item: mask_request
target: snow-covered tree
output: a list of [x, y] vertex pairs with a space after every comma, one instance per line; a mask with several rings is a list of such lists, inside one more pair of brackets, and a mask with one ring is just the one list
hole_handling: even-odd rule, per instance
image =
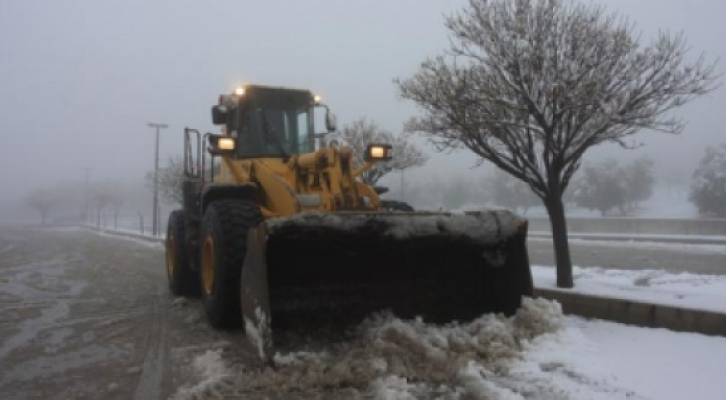
[[526, 213], [530, 207], [538, 206], [541, 202], [539, 198], [531, 191], [527, 184], [501, 171], [495, 171], [485, 180], [485, 194], [487, 198], [498, 205]]
[[630, 148], [629, 137], [643, 129], [678, 133], [683, 125], [669, 111], [712, 89], [716, 81], [715, 64], [706, 65], [702, 57], [692, 63], [684, 61], [687, 50], [683, 36], [661, 32], [651, 43], [641, 45], [631, 23], [595, 5], [555, 0], [470, 0], [468, 6], [445, 21], [451, 35], [451, 48], [444, 55], [424, 61], [413, 77], [397, 82], [402, 97], [413, 101], [422, 109], [422, 115], [407, 123], [407, 131], [425, 134], [440, 150], [464, 147], [529, 185], [532, 191], [543, 200], [551, 221], [557, 268], [557, 284], [561, 287], [573, 287], [572, 268], [562, 196], [588, 148], [610, 141]]
[[599, 210], [602, 216], [606, 216], [609, 211], [615, 208], [623, 207], [625, 203], [626, 191], [623, 178], [620, 170], [615, 160], [611, 159], [602, 162], [596, 165], [588, 165], [583, 168], [583, 172], [575, 181], [571, 199], [577, 206], [592, 210]]
[[652, 194], [654, 183], [654, 177], [652, 169], [653, 162], [647, 158], [641, 158], [626, 165], [619, 165], [616, 160], [612, 159], [605, 160], [595, 165], [588, 165], [584, 167], [580, 176], [574, 179], [573, 187], [569, 196], [569, 200], [578, 206], [592, 210], [599, 210], [602, 216], [606, 216], [610, 211], [615, 210], [623, 216], [636, 210], [641, 202], [648, 199]]
[[696, 206], [701, 214], [725, 217], [726, 207], [726, 196], [725, 175], [726, 169], [725, 150], [724, 146], [707, 147], [705, 153], [693, 175], [693, 181], [691, 186], [690, 199]]
[[[170, 204], [181, 205], [183, 201], [183, 194], [182, 187], [184, 179], [184, 170], [183, 159], [180, 157], [172, 157], [167, 160], [166, 165], [158, 169], [158, 184], [159, 190], [162, 200]], [[149, 171], [145, 176], [146, 185], [150, 190], [154, 191], [154, 171]]]
[[409, 168], [422, 165], [427, 161], [427, 157], [404, 135], [395, 135], [381, 128], [375, 123], [364, 118], [360, 118], [344, 126], [341, 132], [331, 138], [351, 148], [352, 148], [356, 164], [361, 165], [364, 161], [365, 152], [368, 144], [373, 143], [384, 143], [392, 145], [393, 156], [391, 161], [378, 163], [371, 169], [362, 175], [363, 181], [370, 185], [374, 185], [384, 176], [394, 170], [400, 171]]
[[633, 212], [638, 209], [640, 203], [647, 200], [652, 196], [655, 180], [653, 168], [654, 162], [650, 159], [646, 157], [642, 157], [630, 163], [622, 168], [625, 190], [625, 203], [622, 208], [623, 214]]

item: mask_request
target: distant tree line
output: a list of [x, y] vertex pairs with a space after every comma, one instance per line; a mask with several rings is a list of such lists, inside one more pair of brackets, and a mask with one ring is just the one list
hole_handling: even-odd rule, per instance
[[593, 165], [586, 165], [581, 174], [574, 180], [572, 189], [566, 194], [566, 201], [590, 210], [598, 210], [603, 217], [612, 211], [616, 211], [618, 215], [625, 216], [634, 212], [639, 208], [639, 204], [651, 197], [655, 182], [652, 160], [646, 158], [642, 158], [625, 165], [619, 165], [615, 159], [609, 159]]
[[725, 148], [725, 144], [720, 146], [708, 147], [704, 154], [692, 176], [692, 181], [689, 199], [697, 208], [701, 215], [725, 217], [726, 213], [726, 194], [725, 175], [726, 171]]
[[141, 208], [144, 195], [142, 188], [135, 188], [120, 181], [107, 180], [86, 184], [82, 182], [66, 182], [44, 187], [40, 187], [30, 191], [24, 198], [24, 203], [38, 214], [41, 225], [52, 223], [94, 223], [99, 227], [102, 223], [102, 215], [112, 215], [114, 226], [118, 227], [118, 220], [125, 205], [134, 209]]

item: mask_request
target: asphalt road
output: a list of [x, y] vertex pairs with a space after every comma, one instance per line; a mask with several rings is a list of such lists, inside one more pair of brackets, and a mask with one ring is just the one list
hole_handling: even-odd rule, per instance
[[0, 230], [0, 384], [0, 399], [169, 399], [184, 382], [199, 381], [190, 360], [206, 349], [221, 348], [229, 359], [244, 362], [249, 353], [243, 346], [233, 345], [243, 339], [239, 333], [214, 331], [206, 326], [198, 303], [176, 300], [168, 294], [163, 268], [163, 253], [161, 245], [147, 245], [80, 231], [47, 231], [20, 229]]

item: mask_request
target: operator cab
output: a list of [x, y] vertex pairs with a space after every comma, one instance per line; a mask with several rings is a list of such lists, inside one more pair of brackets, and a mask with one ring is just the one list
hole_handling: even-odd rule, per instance
[[238, 87], [233, 94], [220, 96], [219, 104], [212, 107], [213, 123], [225, 126], [225, 133], [235, 141], [233, 155], [238, 158], [279, 157], [287, 157], [291, 155], [309, 153], [315, 151], [315, 139], [320, 136], [314, 132], [314, 107], [321, 106], [326, 108], [326, 124], [329, 131], [335, 130], [335, 122], [327, 107], [319, 102], [319, 97], [306, 90], [301, 90], [250, 85], [243, 87]]

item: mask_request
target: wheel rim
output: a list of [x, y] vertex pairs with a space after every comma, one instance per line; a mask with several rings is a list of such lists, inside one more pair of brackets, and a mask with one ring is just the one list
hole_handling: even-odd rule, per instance
[[206, 294], [208, 295], [212, 294], [214, 282], [214, 243], [212, 235], [208, 235], [203, 245], [202, 258], [202, 278], [203, 288]]
[[175, 236], [171, 234], [167, 236], [166, 247], [166, 267], [168, 276], [170, 279], [174, 276], [174, 272], [176, 264], [176, 255], [175, 251], [176, 247], [176, 241]]

